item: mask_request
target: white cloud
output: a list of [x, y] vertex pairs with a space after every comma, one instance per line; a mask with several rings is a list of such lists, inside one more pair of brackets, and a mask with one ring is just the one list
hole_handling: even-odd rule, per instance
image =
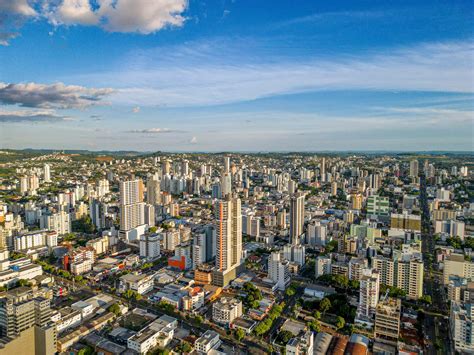
[[150, 128], [146, 129], [137, 129], [129, 131], [129, 133], [138, 133], [153, 134], [172, 133], [176, 133], [181, 132], [183, 131], [169, 129], [167, 128]]
[[20, 34], [16, 31], [23, 25], [27, 18], [38, 16], [37, 13], [33, 7], [31, 7], [27, 0], [0, 0], [0, 46], [8, 46], [10, 40], [16, 38]]
[[5, 123], [28, 122], [53, 122], [70, 121], [75, 120], [69, 116], [59, 115], [53, 110], [24, 110], [10, 111], [2, 110], [0, 113], [0, 123]]
[[249, 59], [241, 55], [225, 59], [222, 54], [234, 51], [220, 47], [214, 48], [204, 47], [202, 53], [195, 54], [190, 43], [180, 51], [174, 47], [172, 52], [165, 48], [160, 48], [161, 58], [155, 57], [156, 51], [140, 53], [138, 58], [131, 58], [118, 68], [111, 71], [73, 77], [80, 82], [98, 82], [119, 88], [110, 100], [128, 105], [153, 106], [160, 105], [176, 107], [186, 106], [223, 104], [251, 100], [285, 94], [301, 93], [322, 90], [354, 90], [361, 89], [376, 90], [462, 92], [469, 93], [474, 92], [472, 65], [474, 46], [472, 42], [455, 42], [457, 43], [426, 44], [408, 48], [394, 49], [390, 52], [374, 53], [357, 56], [347, 56], [341, 55], [331, 60], [316, 58], [305, 59], [283, 58], [270, 62], [265, 57]]
[[82, 25], [95, 25], [99, 23], [100, 18], [97, 12], [93, 12], [91, 5], [88, 0], [64, 0], [61, 4], [53, 9], [48, 15], [51, 22], [56, 25], [62, 24], [69, 25], [79, 24]]
[[63, 0], [59, 5], [50, 3], [46, 12], [50, 22], [56, 25], [97, 25], [109, 32], [132, 32], [148, 34], [156, 32], [168, 26], [182, 26], [185, 20], [183, 13], [187, 7], [187, 0], [97, 0], [97, 8], [92, 8], [90, 0]]
[[28, 16], [33, 16], [37, 15], [36, 11], [31, 7], [27, 0], [0, 0], [0, 13], [6, 13], [15, 15]]
[[187, 0], [31, 0], [0, 0], [0, 45], [8, 45], [10, 40], [17, 36], [17, 30], [30, 18], [46, 18], [53, 26], [72, 25], [97, 26], [109, 32], [129, 32], [145, 34], [154, 33], [164, 28], [174, 26], [179, 27], [183, 25], [186, 19], [184, 15], [188, 5]]
[[0, 82], [0, 103], [11, 105], [17, 105], [25, 107], [50, 108], [68, 109], [69, 108], [85, 108], [92, 105], [103, 104], [102, 99], [106, 96], [111, 94], [114, 90], [106, 88], [87, 88], [82, 86], [72, 85], [66, 85], [62, 83], [48, 84], [29, 83], [7, 84]]
[[139, 113], [140, 112], [140, 108], [141, 107], [137, 106], [133, 108], [132, 111], [134, 113]]
[[18, 37], [19, 34], [15, 32], [0, 32], [0, 45], [4, 46], [8, 46], [10, 40], [15, 38]]

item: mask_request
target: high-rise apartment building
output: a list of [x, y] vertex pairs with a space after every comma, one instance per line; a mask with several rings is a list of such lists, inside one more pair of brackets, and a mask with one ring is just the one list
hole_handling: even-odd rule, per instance
[[456, 353], [470, 353], [474, 352], [474, 324], [473, 320], [474, 310], [474, 305], [471, 303], [464, 303], [451, 302], [450, 313], [450, 332]]
[[474, 280], [474, 263], [470, 261], [464, 260], [464, 255], [460, 254], [454, 254], [454, 253], [447, 257], [444, 262], [443, 275], [443, 281], [444, 285], [448, 285], [450, 276], [457, 276], [459, 277]]
[[281, 252], [272, 252], [268, 260], [268, 278], [272, 280], [276, 284], [278, 289], [284, 291], [289, 284], [290, 280], [289, 261], [282, 258]]
[[147, 187], [147, 203], [153, 205], [157, 205], [161, 204], [161, 195], [160, 180], [151, 179], [147, 181], [146, 189]]
[[48, 164], [44, 164], [44, 170], [43, 168], [44, 178], [44, 182], [51, 182], [50, 165]]
[[234, 278], [236, 277], [237, 269], [241, 264], [242, 254], [242, 221], [241, 202], [239, 198], [228, 195], [226, 199], [217, 201], [215, 205], [215, 219], [216, 241], [216, 274], [214, 277], [214, 281], [219, 284], [226, 285]]
[[419, 171], [419, 164], [418, 160], [412, 160], [410, 161], [409, 176], [412, 177], [418, 177]]
[[128, 231], [141, 225], [145, 224], [145, 204], [143, 201], [143, 182], [138, 179], [133, 180], [123, 181], [120, 182], [120, 229], [123, 231]]
[[290, 200], [290, 238], [291, 244], [296, 245], [300, 243], [300, 237], [303, 233], [304, 220], [305, 204], [305, 197], [304, 193], [300, 192], [292, 196]]
[[356, 322], [359, 322], [369, 324], [373, 324], [373, 318], [375, 314], [377, 305], [379, 299], [380, 279], [380, 273], [375, 269], [364, 269], [362, 275], [360, 279], [360, 283], [359, 302], [357, 310]]
[[423, 262], [420, 256], [414, 254], [412, 255], [406, 255], [396, 259], [392, 259], [380, 256], [377, 256], [372, 259], [372, 264], [373, 268], [379, 271], [380, 275], [381, 283], [390, 286], [394, 286], [404, 290], [409, 298], [414, 299], [418, 299], [423, 296], [423, 285], [424, 267]]
[[152, 260], [160, 257], [160, 234], [155, 234], [151, 235], [145, 234], [140, 237], [140, 241], [139, 245], [140, 249], [140, 257]]

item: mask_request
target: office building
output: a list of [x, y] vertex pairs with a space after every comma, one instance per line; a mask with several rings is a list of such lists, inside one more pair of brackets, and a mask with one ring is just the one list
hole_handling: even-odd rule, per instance
[[389, 201], [388, 197], [383, 197], [378, 195], [368, 196], [367, 203], [367, 215], [377, 218], [385, 219], [389, 219], [390, 213]]

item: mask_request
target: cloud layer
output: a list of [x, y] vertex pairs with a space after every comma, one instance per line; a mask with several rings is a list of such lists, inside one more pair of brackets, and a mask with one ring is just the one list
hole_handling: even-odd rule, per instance
[[109, 32], [132, 32], [144, 34], [154, 33], [168, 26], [182, 26], [185, 20], [184, 13], [187, 7], [187, 0], [99, 0], [95, 1], [85, 0], [36, 0], [33, 7], [27, 0], [0, 0], [0, 45], [9, 45], [8, 40], [13, 39], [13, 35], [7, 36], [8, 33], [15, 33], [28, 18], [45, 19], [54, 26], [71, 25], [97, 26]]
[[74, 120], [71, 117], [57, 114], [52, 110], [36, 110], [32, 111], [22, 110], [17, 111], [0, 111], [0, 123], [5, 123], [28, 122], [57, 122], [70, 121]]
[[129, 133], [135, 133], [154, 134], [173, 133], [178, 133], [183, 131], [178, 130], [174, 130], [166, 128], [149, 128], [147, 129], [138, 129], [129, 131]]
[[87, 83], [101, 83], [118, 89], [111, 99], [111, 102], [142, 106], [154, 106], [158, 105], [174, 107], [225, 104], [252, 100], [279, 95], [300, 93], [323, 90], [386, 90], [460, 92], [469, 93], [474, 92], [472, 65], [474, 57], [474, 45], [471, 41], [461, 42], [423, 44], [416, 46], [396, 49], [379, 53], [373, 52], [356, 56], [340, 55], [331, 60], [315, 57], [296, 60], [292, 58], [277, 58], [271, 61], [264, 57], [250, 58], [239, 55], [223, 59], [223, 53], [236, 53], [235, 45], [212, 46], [198, 46], [194, 49], [192, 44], [187, 44], [180, 48], [160, 48], [154, 51], [146, 51], [121, 61], [121, 65], [109, 71], [78, 76], [67, 79]]
[[0, 103], [11, 105], [18, 105], [23, 107], [46, 108], [66, 109], [75, 108], [83, 109], [89, 106], [100, 104], [105, 104], [102, 100], [104, 97], [110, 95], [114, 90], [108, 89], [87, 88], [82, 86], [69, 85], [69, 86], [59, 83], [49, 85], [34, 83], [21, 83], [17, 84], [11, 83], [10, 84], [0, 83]]

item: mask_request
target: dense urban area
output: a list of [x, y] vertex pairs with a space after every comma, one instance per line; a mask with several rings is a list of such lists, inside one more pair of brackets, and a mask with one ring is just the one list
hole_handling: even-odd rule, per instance
[[434, 354], [474, 352], [474, 226], [473, 154], [449, 153], [284, 153], [250, 154], [160, 153], [6, 150], [0, 151], [0, 354], [323, 354]]

